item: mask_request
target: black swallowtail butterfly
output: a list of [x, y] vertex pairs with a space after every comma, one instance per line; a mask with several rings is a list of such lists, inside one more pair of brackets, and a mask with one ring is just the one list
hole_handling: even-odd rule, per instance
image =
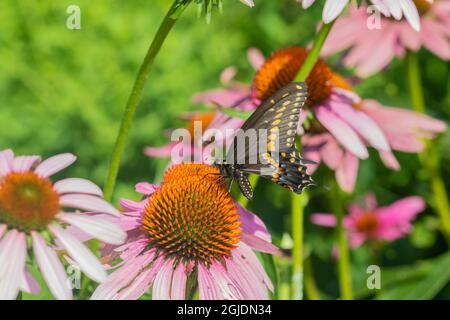
[[[299, 194], [307, 187], [316, 184], [307, 173], [305, 165], [313, 162], [303, 159], [295, 145], [295, 141], [300, 113], [307, 98], [307, 85], [302, 82], [292, 82], [279, 90], [261, 104], [243, 125], [240, 132], [246, 134], [250, 129], [254, 129], [258, 132], [257, 137], [257, 143], [244, 143], [245, 147], [239, 149], [238, 137], [239, 133], [234, 137], [233, 142], [227, 153], [226, 158], [222, 163], [216, 163], [225, 177], [237, 181], [241, 192], [250, 200], [253, 196], [253, 191], [247, 173], [257, 174]], [[257, 159], [250, 165], [252, 157]], [[262, 139], [261, 132], [267, 132]]]

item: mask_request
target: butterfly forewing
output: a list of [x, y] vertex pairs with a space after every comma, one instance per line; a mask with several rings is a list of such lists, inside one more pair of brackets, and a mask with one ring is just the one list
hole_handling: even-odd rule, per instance
[[[263, 102], [243, 125], [240, 132], [235, 136], [232, 144], [227, 153], [226, 163], [251, 165], [258, 164], [266, 164], [261, 158], [264, 153], [268, 152], [288, 150], [294, 146], [300, 113], [307, 98], [307, 87], [305, 83], [299, 82], [294, 82], [285, 86]], [[248, 143], [243, 136], [244, 132], [247, 136], [257, 135], [257, 143]], [[248, 161], [255, 159], [257, 161]]]

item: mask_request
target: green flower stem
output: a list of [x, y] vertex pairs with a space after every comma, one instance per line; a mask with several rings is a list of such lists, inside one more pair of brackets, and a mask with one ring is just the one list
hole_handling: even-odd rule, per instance
[[[433, 141], [427, 141], [427, 146], [424, 152], [419, 157], [424, 167], [427, 171], [429, 175], [429, 180], [432, 190], [433, 204], [441, 222], [441, 229], [446, 238], [448, 243], [450, 244], [450, 208], [448, 199], [449, 199], [441, 173], [440, 164], [440, 158], [437, 144]], [[426, 110], [421, 80], [420, 66], [419, 65], [418, 56], [414, 52], [408, 51], [406, 59], [406, 64], [409, 88], [413, 109], [417, 112], [425, 114]]]
[[304, 276], [305, 292], [308, 299], [309, 300], [320, 300], [320, 293], [317, 287], [314, 277], [312, 261], [311, 257], [308, 258], [304, 260]]
[[126, 144], [130, 128], [138, 105], [142, 97], [143, 91], [155, 60], [166, 38], [181, 14], [192, 0], [175, 0], [169, 10], [161, 24], [151, 44], [140, 68], [136, 78], [130, 95], [127, 102], [124, 114], [122, 118], [121, 124], [115, 144], [110, 162], [107, 176], [104, 188], [105, 199], [109, 201], [111, 200], [120, 166], [121, 160]]
[[344, 210], [342, 200], [342, 192], [337, 184], [338, 183], [333, 183], [334, 187], [331, 193], [332, 197], [331, 201], [333, 208], [337, 221], [337, 228], [336, 233], [338, 245], [339, 258], [338, 259], [338, 276], [339, 280], [340, 288], [341, 299], [345, 300], [349, 300], [353, 299], [353, 292], [351, 278], [350, 258], [349, 249], [346, 232], [343, 223], [344, 214]]
[[291, 222], [293, 243], [292, 254], [292, 277], [291, 298], [295, 300], [303, 300], [303, 262], [304, 244], [303, 240], [304, 236], [304, 211], [309, 199], [307, 192], [305, 192], [300, 196], [293, 194], [291, 196]]
[[297, 73], [296, 81], [305, 81], [309, 75], [318, 59], [319, 59], [320, 52], [330, 31], [334, 24], [334, 20], [333, 22], [327, 24], [323, 24], [321, 28], [316, 36], [314, 41], [313, 46], [303, 64], [298, 74]]
[[[292, 259], [292, 283], [291, 294], [293, 299], [303, 299], [303, 258], [304, 244], [303, 240], [304, 214], [304, 209], [308, 202], [309, 198], [306, 192], [299, 197], [294, 194], [291, 195], [291, 211], [292, 233], [293, 240]], [[328, 24], [324, 24], [321, 28], [314, 41], [313, 46], [299, 72], [296, 78], [297, 81], [305, 81], [312, 70], [319, 57], [321, 49], [332, 27], [334, 22]], [[302, 148], [299, 140], [297, 143], [299, 150]]]

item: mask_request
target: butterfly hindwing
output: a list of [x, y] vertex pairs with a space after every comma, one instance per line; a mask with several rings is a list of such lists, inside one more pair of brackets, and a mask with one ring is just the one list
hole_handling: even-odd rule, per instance
[[296, 193], [299, 194], [307, 187], [316, 184], [306, 172], [307, 168], [306, 167], [307, 164], [312, 164], [313, 162], [303, 159], [297, 149], [291, 147], [291, 149], [280, 152], [276, 158], [274, 152], [268, 161], [271, 167], [261, 170], [261, 177], [269, 179], [273, 182], [278, 184], [283, 187], [287, 188]]

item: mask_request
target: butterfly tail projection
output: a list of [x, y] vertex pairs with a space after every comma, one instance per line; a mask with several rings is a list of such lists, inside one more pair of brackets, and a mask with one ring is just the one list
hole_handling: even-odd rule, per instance
[[306, 164], [314, 164], [314, 162], [307, 160], [303, 159], [300, 154], [296, 149], [292, 148], [292, 149], [286, 151], [279, 154], [279, 165], [274, 172], [271, 177], [272, 181], [280, 185], [281, 186], [289, 189], [297, 194], [301, 194], [305, 188], [309, 186], [313, 186], [317, 185], [313, 179], [306, 173]]

